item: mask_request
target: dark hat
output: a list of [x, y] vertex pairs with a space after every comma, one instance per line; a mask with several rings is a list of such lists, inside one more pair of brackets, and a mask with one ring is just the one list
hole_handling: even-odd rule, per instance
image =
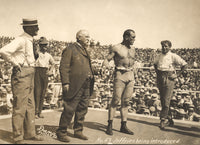
[[48, 40], [44, 37], [40, 37], [39, 42], [39, 44], [48, 44]]
[[33, 26], [38, 25], [38, 23], [36, 19], [22, 19], [23, 23], [21, 23], [21, 25], [26, 26]]

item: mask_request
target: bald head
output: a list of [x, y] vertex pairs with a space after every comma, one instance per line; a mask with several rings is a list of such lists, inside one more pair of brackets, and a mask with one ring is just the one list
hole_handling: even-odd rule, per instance
[[89, 32], [86, 30], [79, 30], [76, 34], [76, 39], [82, 36], [89, 35]]
[[79, 43], [84, 47], [88, 47], [90, 42], [90, 38], [89, 33], [87, 30], [81, 30], [77, 32], [76, 35], [77, 42]]

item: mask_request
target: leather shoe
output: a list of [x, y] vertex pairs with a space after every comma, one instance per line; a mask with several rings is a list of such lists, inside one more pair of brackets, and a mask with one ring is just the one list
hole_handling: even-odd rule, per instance
[[175, 126], [174, 125], [174, 121], [172, 119], [168, 119], [168, 125], [171, 127]]
[[74, 133], [74, 137], [84, 140], [88, 140], [88, 137], [84, 135], [83, 135], [82, 131], [79, 131]]
[[112, 120], [110, 120], [109, 119], [108, 124], [106, 131], [106, 134], [111, 135], [113, 135], [112, 128]]
[[132, 135], [134, 135], [134, 134], [131, 130], [127, 128], [126, 121], [122, 121], [121, 124], [120, 132]]
[[24, 142], [26, 141], [22, 140], [18, 140], [20, 141], [15, 141], [15, 144], [24, 144], [28, 144]]
[[35, 119], [38, 119], [40, 117], [37, 115], [35, 115]]
[[58, 140], [64, 142], [70, 142], [70, 140], [67, 135], [68, 134], [60, 133], [56, 133], [57, 137]]
[[32, 138], [30, 138], [30, 140], [39, 141], [43, 141], [45, 139], [42, 137], [37, 135]]
[[37, 116], [40, 118], [44, 118], [44, 116], [40, 114]]
[[165, 120], [161, 120], [160, 122], [160, 126], [159, 126], [161, 130], [164, 130], [165, 128]]

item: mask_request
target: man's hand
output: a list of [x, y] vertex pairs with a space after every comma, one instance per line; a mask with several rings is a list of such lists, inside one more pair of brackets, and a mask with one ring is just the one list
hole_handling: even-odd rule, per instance
[[69, 84], [65, 84], [64, 86], [63, 84], [63, 92], [68, 92], [69, 90]]
[[54, 76], [52, 71], [47, 71], [46, 75], [49, 76]]
[[14, 70], [17, 74], [17, 72], [21, 72], [21, 65], [17, 64], [19, 65], [14, 65]]

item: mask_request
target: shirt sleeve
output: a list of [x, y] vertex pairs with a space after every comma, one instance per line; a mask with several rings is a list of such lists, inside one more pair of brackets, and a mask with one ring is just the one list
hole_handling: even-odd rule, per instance
[[2, 48], [0, 49], [0, 53], [6, 61], [11, 62], [13, 64], [15, 64], [15, 59], [13, 58], [13, 54], [14, 56], [16, 52], [21, 49], [23, 45], [22, 44], [24, 43], [23, 38], [17, 38], [15, 39], [10, 43], [6, 45]]
[[173, 56], [173, 60], [175, 64], [175, 65], [179, 65], [182, 66], [187, 65], [187, 62], [180, 57], [179, 55], [175, 54]]
[[50, 56], [49, 62], [52, 66], [53, 64], [54, 66], [55, 62], [52, 56], [50, 54], [49, 56]]

